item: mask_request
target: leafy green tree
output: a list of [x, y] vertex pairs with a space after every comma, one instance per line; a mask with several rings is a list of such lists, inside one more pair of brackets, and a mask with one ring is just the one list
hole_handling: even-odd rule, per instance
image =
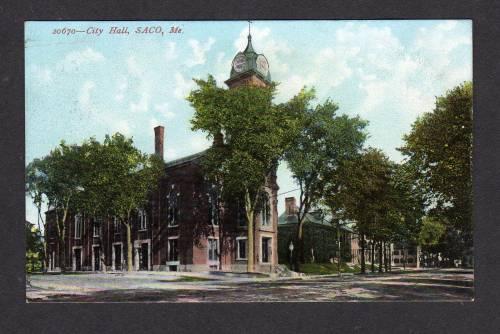
[[106, 136], [102, 145], [91, 143], [87, 158], [90, 163], [85, 184], [87, 187], [85, 193], [87, 203], [104, 203], [105, 207], [97, 205], [96, 213], [103, 215], [116, 216], [126, 229], [127, 249], [127, 270], [132, 272], [132, 252], [133, 248], [131, 232], [132, 224], [132, 213], [146, 205], [148, 197], [158, 185], [158, 181], [162, 174], [164, 165], [161, 159], [157, 156], [144, 154], [134, 146], [132, 139], [117, 133], [112, 136]]
[[352, 118], [338, 113], [338, 105], [329, 100], [312, 108], [311, 103], [315, 96], [313, 90], [304, 89], [286, 105], [299, 122], [299, 131], [285, 153], [285, 159], [295, 181], [298, 185], [300, 190], [297, 215], [298, 225], [297, 223], [296, 239], [297, 249], [294, 261], [295, 270], [299, 271], [300, 263], [304, 263], [303, 231], [304, 219], [311, 209], [318, 205], [323, 195], [326, 184], [327, 176], [335, 172], [342, 160], [350, 159], [359, 152], [366, 138], [365, 128], [368, 123], [357, 117]]
[[393, 164], [382, 151], [372, 148], [368, 148], [352, 159], [341, 161], [335, 172], [329, 175], [328, 182], [324, 196], [324, 202], [339, 218], [355, 222], [355, 227], [360, 236], [361, 250], [361, 272], [366, 273], [365, 253], [366, 245], [366, 238], [369, 237], [374, 241], [382, 242], [390, 228], [387, 224], [392, 221], [388, 219], [392, 202], [392, 194], [391, 177], [393, 170]]
[[195, 80], [198, 87], [189, 94], [188, 100], [195, 110], [192, 120], [192, 130], [200, 130], [206, 133], [208, 138], [215, 139], [216, 144], [207, 151], [203, 163], [207, 178], [220, 188], [219, 192], [224, 200], [240, 198], [244, 205], [246, 216], [248, 238], [247, 243], [248, 258], [247, 265], [248, 271], [254, 271], [254, 240], [255, 216], [261, 202], [267, 180], [274, 173], [286, 147], [290, 142], [298, 122], [290, 115], [285, 105], [274, 105], [273, 100], [275, 93], [275, 84], [268, 87], [242, 86], [232, 89], [224, 89], [217, 86], [213, 77], [209, 75], [207, 80]]
[[44, 244], [42, 235], [40, 230], [33, 224], [27, 221], [25, 223], [26, 251], [26, 272], [34, 272], [43, 269], [43, 262]]
[[67, 145], [63, 140], [59, 146], [52, 150], [49, 155], [41, 159], [36, 159], [28, 165], [27, 172], [27, 189], [34, 199], [35, 205], [40, 208], [44, 197], [50, 210], [54, 210], [55, 218], [56, 235], [61, 246], [60, 249], [61, 269], [64, 270], [66, 263], [66, 250], [65, 245], [66, 223], [70, 209], [76, 194], [82, 190], [81, 183], [81, 176], [80, 167], [82, 163], [80, 152], [80, 148], [76, 145]]
[[163, 164], [160, 158], [156, 156], [148, 156], [134, 147], [132, 139], [118, 133], [111, 136], [106, 136], [103, 144], [91, 138], [80, 145], [67, 145], [64, 141], [47, 156], [42, 159], [36, 159], [27, 166], [27, 190], [33, 198], [36, 205], [40, 208], [42, 201], [46, 199], [48, 207], [54, 211], [55, 217], [55, 225], [60, 248], [61, 270], [66, 266], [65, 238], [69, 212], [79, 212], [94, 218], [99, 216], [108, 217], [115, 215], [126, 227], [128, 251], [127, 256], [128, 270], [132, 270], [131, 214], [135, 210], [142, 207], [147, 201], [149, 193], [154, 189], [163, 170]]
[[444, 235], [446, 230], [446, 226], [434, 218], [432, 217], [425, 217], [423, 220], [422, 227], [418, 236], [419, 243], [424, 246], [432, 247], [437, 245], [441, 240]]
[[472, 247], [472, 180], [471, 175], [472, 153], [472, 83], [466, 82], [450, 90], [443, 96], [437, 98], [434, 110], [423, 115], [413, 124], [411, 132], [404, 136], [405, 145], [399, 149], [407, 159], [406, 163], [411, 166], [415, 185], [425, 190], [425, 203], [428, 209], [427, 215], [437, 217], [440, 221], [445, 222], [448, 238], [447, 244], [443, 249], [447, 257], [454, 258], [461, 257], [466, 251]]
[[[31, 162], [30, 162], [26, 168], [26, 191], [32, 199], [34, 204], [37, 209], [37, 225], [38, 231], [46, 231], [46, 225], [41, 213], [44, 202], [44, 189], [46, 182], [46, 176], [43, 171], [45, 167], [43, 165], [45, 161], [41, 159], [35, 159]], [[42, 260], [43, 271], [45, 268], [47, 256], [46, 255], [47, 250], [46, 245], [46, 236], [42, 240], [43, 247]]]

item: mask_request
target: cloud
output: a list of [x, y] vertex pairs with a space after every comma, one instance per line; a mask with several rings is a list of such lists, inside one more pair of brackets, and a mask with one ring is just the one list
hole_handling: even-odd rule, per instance
[[149, 109], [149, 105], [151, 97], [150, 93], [146, 90], [139, 93], [139, 100], [136, 102], [130, 102], [129, 107], [130, 111], [133, 113], [147, 112]]
[[206, 53], [210, 50], [212, 46], [215, 42], [215, 38], [209, 37], [207, 41], [202, 44], [198, 40], [194, 39], [189, 39], [188, 44], [192, 50], [192, 57], [186, 61], [186, 66], [191, 67], [203, 64], [206, 62]]
[[165, 152], [165, 159], [168, 160], [172, 160], [178, 157], [178, 151], [172, 148], [166, 148], [164, 154]]
[[161, 114], [167, 119], [171, 119], [175, 117], [175, 113], [169, 110], [169, 104], [166, 102], [158, 104], [156, 104], [154, 105], [154, 109]]
[[167, 45], [165, 52], [165, 60], [168, 62], [177, 58], [178, 56], [177, 52], [176, 51], [176, 43], [174, 42], [168, 42]]
[[126, 91], [127, 91], [128, 85], [128, 81], [126, 77], [124, 76], [120, 76], [118, 81], [117, 82], [117, 92], [115, 96], [115, 100], [118, 102], [120, 102], [124, 100]]
[[30, 72], [31, 78], [33, 78], [36, 83], [43, 86], [49, 84], [53, 82], [53, 73], [51, 69], [47, 67], [42, 67], [34, 64], [30, 66]]
[[94, 107], [94, 106], [91, 100], [91, 94], [95, 87], [95, 83], [89, 80], [84, 82], [84, 83], [81, 87], [78, 97], [78, 105], [81, 111], [85, 113], [89, 114], [93, 111]]
[[126, 120], [119, 120], [111, 123], [112, 131], [113, 132], [119, 132], [124, 135], [129, 136], [131, 133], [131, 127], [128, 121]]
[[184, 78], [184, 77], [180, 72], [176, 72], [174, 77], [175, 81], [174, 96], [179, 99], [185, 99], [189, 93], [194, 87], [195, 83], [191, 80], [188, 80]]
[[212, 142], [207, 139], [205, 135], [199, 134], [193, 134], [191, 138], [191, 146], [194, 150], [199, 151], [205, 150], [211, 146]]
[[68, 53], [61, 62], [57, 64], [57, 70], [64, 72], [68, 72], [79, 71], [82, 66], [93, 63], [99, 63], [104, 61], [105, 57], [99, 52], [91, 48], [87, 48], [80, 51], [73, 51]]

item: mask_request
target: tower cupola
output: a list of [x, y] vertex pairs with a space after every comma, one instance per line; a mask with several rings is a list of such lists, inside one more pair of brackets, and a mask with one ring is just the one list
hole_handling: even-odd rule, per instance
[[225, 83], [231, 88], [239, 86], [243, 84], [250, 84], [262, 86], [266, 86], [271, 83], [271, 77], [269, 69], [269, 64], [266, 57], [262, 54], [258, 54], [254, 49], [252, 43], [252, 37], [250, 31], [250, 24], [249, 26], [249, 30], [247, 46], [242, 52], [237, 53], [233, 60], [229, 79]]

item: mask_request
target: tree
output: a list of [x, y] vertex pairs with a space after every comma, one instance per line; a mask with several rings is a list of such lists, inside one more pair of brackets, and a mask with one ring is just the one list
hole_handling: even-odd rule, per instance
[[254, 271], [254, 242], [255, 216], [262, 202], [266, 183], [269, 178], [276, 170], [279, 161], [294, 132], [296, 121], [290, 116], [285, 105], [276, 105], [272, 103], [275, 93], [275, 84], [268, 87], [242, 86], [229, 90], [218, 87], [213, 77], [209, 75], [207, 80], [195, 80], [198, 87], [190, 93], [187, 99], [195, 110], [192, 120], [192, 131], [200, 130], [206, 133], [208, 138], [215, 139], [216, 144], [206, 152], [203, 164], [206, 175], [209, 181], [220, 187], [219, 192], [224, 200], [233, 199], [241, 199], [244, 205], [246, 216], [248, 238], [247, 243], [247, 271]]
[[413, 124], [411, 132], [404, 137], [405, 144], [400, 150], [406, 158], [408, 165], [412, 167], [414, 183], [425, 190], [425, 203], [428, 210], [427, 215], [439, 217], [441, 221], [446, 223], [448, 239], [447, 244], [443, 249], [447, 258], [461, 258], [472, 246], [472, 180], [471, 175], [472, 153], [472, 83], [466, 82], [450, 90], [443, 96], [437, 98], [434, 110], [423, 115]]
[[88, 200], [91, 204], [93, 199], [97, 202], [106, 203], [107, 209], [101, 208], [101, 212], [116, 216], [121, 224], [126, 227], [127, 253], [127, 270], [132, 272], [132, 251], [133, 247], [131, 234], [132, 214], [135, 210], [142, 208], [147, 203], [148, 197], [158, 184], [159, 179], [163, 172], [163, 162], [158, 156], [144, 154], [133, 145], [133, 140], [117, 133], [112, 136], [106, 136], [102, 146], [96, 145], [96, 150], [91, 150], [88, 159], [96, 163], [90, 170], [98, 173], [96, 182], [87, 180], [86, 184], [92, 186], [87, 192]]
[[[66, 262], [66, 250], [65, 245], [66, 223], [70, 209], [76, 194], [82, 190], [80, 167], [82, 163], [79, 147], [76, 145], [67, 145], [63, 140], [50, 154], [42, 159], [33, 161], [28, 167], [27, 187], [33, 195], [35, 194], [34, 201], [39, 208], [45, 195], [48, 207], [54, 211], [55, 218], [56, 234], [60, 245], [59, 252], [59, 258], [62, 259], [60, 264], [61, 270], [65, 270]], [[35, 174], [35, 179], [31, 178]]]
[[304, 263], [303, 231], [304, 219], [311, 209], [318, 205], [323, 195], [326, 184], [327, 176], [335, 172], [341, 160], [350, 159], [359, 152], [366, 138], [366, 134], [363, 130], [368, 123], [357, 117], [352, 118], [345, 115], [337, 115], [338, 106], [330, 100], [326, 100], [323, 104], [318, 104], [315, 108], [311, 107], [311, 102], [314, 98], [314, 90], [308, 90], [304, 88], [296, 97], [286, 105], [299, 121], [299, 131], [285, 153], [285, 159], [295, 181], [298, 185], [300, 190], [299, 199], [299, 208], [297, 212], [297, 222], [296, 240], [297, 248], [294, 261], [295, 270], [299, 271], [299, 263]]
[[390, 211], [392, 191], [390, 182], [393, 169], [393, 165], [387, 157], [380, 150], [368, 148], [354, 158], [341, 161], [337, 169], [329, 176], [324, 198], [325, 205], [341, 219], [354, 221], [356, 229], [360, 236], [361, 246], [361, 272], [365, 274], [366, 268], [365, 259], [366, 237], [370, 237], [372, 241], [382, 242], [391, 228], [387, 225], [392, 221], [387, 219]]
[[118, 133], [112, 136], [106, 136], [104, 142], [99, 144], [93, 137], [79, 145], [67, 145], [64, 141], [47, 156], [42, 159], [36, 159], [27, 166], [27, 188], [39, 210], [45, 197], [50, 209], [54, 211], [56, 231], [60, 247], [61, 270], [64, 270], [67, 261], [66, 256], [65, 238], [69, 212], [78, 212], [94, 218], [100, 216], [110, 217], [115, 214], [127, 228], [128, 256], [128, 270], [132, 270], [131, 215], [132, 211], [144, 205], [150, 192], [154, 188], [159, 177], [163, 170], [163, 163], [159, 157], [146, 155], [133, 146], [133, 140]]
[[[26, 191], [30, 196], [37, 209], [37, 230], [46, 232], [45, 220], [43, 218], [41, 213], [44, 202], [44, 194], [47, 175], [42, 171], [46, 168], [44, 166], [45, 161], [40, 159], [34, 159], [26, 168]], [[47, 251], [46, 242], [46, 236], [40, 239], [42, 240], [43, 251], [41, 255], [42, 266], [44, 271], [46, 268]]]
[[34, 272], [43, 269], [43, 259], [44, 247], [43, 238], [40, 230], [33, 224], [27, 221], [25, 223], [26, 251], [26, 272]]

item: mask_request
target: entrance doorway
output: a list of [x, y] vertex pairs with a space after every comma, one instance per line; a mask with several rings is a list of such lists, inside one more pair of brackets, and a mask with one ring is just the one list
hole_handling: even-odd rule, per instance
[[114, 266], [115, 270], [122, 270], [122, 256], [121, 252], [122, 248], [121, 244], [115, 244], [114, 247]]
[[141, 246], [139, 256], [140, 260], [139, 265], [139, 270], [148, 270], [148, 243], [142, 243]]
[[75, 271], [80, 271], [82, 270], [81, 265], [81, 250], [80, 248], [76, 248], [74, 249], [75, 263]]

